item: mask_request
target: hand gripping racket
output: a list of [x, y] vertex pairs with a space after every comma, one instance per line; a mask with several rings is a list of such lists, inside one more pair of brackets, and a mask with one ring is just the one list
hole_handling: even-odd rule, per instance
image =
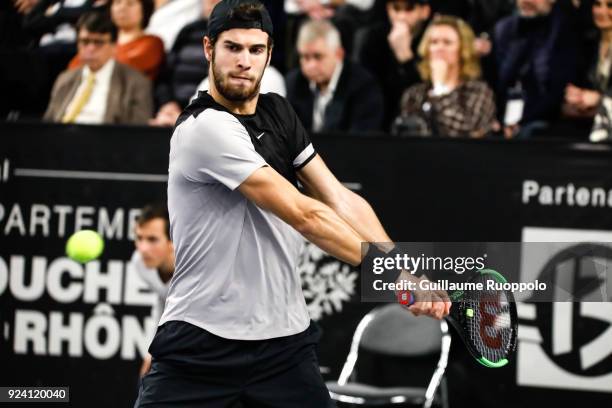
[[[512, 292], [508, 290], [487, 290], [487, 282], [507, 283], [507, 281], [501, 274], [491, 269], [484, 269], [476, 273], [468, 282], [482, 283], [484, 290], [454, 291], [449, 294], [452, 304], [449, 315], [445, 318], [456, 330], [470, 353], [478, 362], [487, 367], [496, 368], [505, 366], [508, 362], [508, 357], [515, 352], [518, 327], [516, 305]], [[399, 302], [407, 307], [411, 305], [416, 301], [411, 291], [403, 291], [397, 294]]]

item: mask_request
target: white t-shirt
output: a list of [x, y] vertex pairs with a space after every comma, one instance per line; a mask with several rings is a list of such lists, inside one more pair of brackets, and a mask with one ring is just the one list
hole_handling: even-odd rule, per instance
[[157, 302], [153, 306], [151, 312], [151, 316], [156, 325], [159, 322], [164, 306], [169, 286], [170, 286], [170, 281], [165, 283], [163, 282], [157, 269], [149, 268], [145, 265], [139, 252], [134, 250], [131, 260], [133, 267], [137, 272], [139, 276], [156, 295]]
[[235, 115], [216, 103], [208, 93], [200, 93], [199, 97], [189, 105], [179, 118], [170, 143], [168, 198], [172, 240], [175, 246], [176, 266], [160, 325], [168, 321], [182, 321], [195, 325], [224, 338], [247, 340], [260, 340], [293, 335], [303, 331], [308, 327], [310, 319], [302, 290], [297, 264], [304, 240], [298, 232], [271, 212], [260, 208], [241, 194], [237, 187], [255, 171], [264, 166], [271, 166], [291, 183], [297, 185], [296, 171], [316, 155], [308, 135], [287, 100], [276, 94], [260, 94], [255, 115]]
[[[94, 73], [95, 79], [93, 90], [88, 100], [75, 119], [73, 123], [88, 124], [102, 124], [105, 116], [112, 75], [115, 67], [115, 61], [111, 58], [104, 66]], [[84, 66], [82, 70], [82, 75], [80, 84], [72, 100], [65, 111], [70, 112], [72, 108], [87, 85], [88, 76], [92, 74], [88, 66]]]

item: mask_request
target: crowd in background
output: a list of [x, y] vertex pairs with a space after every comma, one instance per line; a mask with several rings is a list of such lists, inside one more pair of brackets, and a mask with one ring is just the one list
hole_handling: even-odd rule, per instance
[[[276, 92], [287, 97], [307, 129], [313, 132], [389, 133], [401, 136], [479, 137], [520, 138], [563, 137], [600, 142], [612, 138], [612, 0], [273, 0], [263, 1], [274, 19], [274, 52], [262, 79], [261, 92]], [[208, 65], [202, 49], [202, 39], [207, 30], [207, 19], [218, 0], [9, 0], [0, 4], [0, 116], [6, 120], [40, 119], [52, 122], [91, 124], [134, 124], [172, 127], [181, 111], [199, 92], [208, 89]]]

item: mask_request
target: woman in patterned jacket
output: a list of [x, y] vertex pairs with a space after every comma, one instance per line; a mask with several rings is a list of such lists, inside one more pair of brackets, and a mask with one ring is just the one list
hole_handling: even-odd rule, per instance
[[419, 53], [422, 58], [419, 69], [423, 81], [410, 87], [404, 92], [401, 103], [401, 114], [396, 120], [396, 129], [400, 132], [405, 129], [414, 134], [453, 137], [483, 137], [497, 128], [494, 94], [484, 81], [479, 80], [481, 73], [480, 62], [474, 48], [474, 34], [469, 25], [459, 18], [441, 15], [435, 18], [428, 27], [419, 48]]

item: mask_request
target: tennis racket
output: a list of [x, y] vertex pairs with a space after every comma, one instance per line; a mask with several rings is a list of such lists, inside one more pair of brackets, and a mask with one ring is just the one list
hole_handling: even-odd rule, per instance
[[[491, 269], [484, 269], [474, 274], [468, 282], [483, 283], [483, 290], [457, 291], [449, 293], [452, 304], [449, 315], [445, 318], [456, 330], [472, 356], [481, 364], [490, 368], [498, 368], [507, 365], [509, 356], [515, 351], [518, 328], [518, 321], [515, 301], [512, 292], [507, 290], [486, 290], [488, 281], [503, 283], [507, 282], [503, 275]], [[398, 301], [405, 306], [411, 306], [415, 301], [413, 294], [409, 291], [398, 292]]]

